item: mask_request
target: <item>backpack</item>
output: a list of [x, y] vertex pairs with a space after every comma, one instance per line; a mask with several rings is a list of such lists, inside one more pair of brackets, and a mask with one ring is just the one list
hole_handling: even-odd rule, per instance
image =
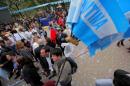
[[77, 72], [78, 65], [77, 64], [71, 57], [67, 57], [66, 60], [67, 61], [70, 63], [71, 67], [71, 74], [73, 74]]

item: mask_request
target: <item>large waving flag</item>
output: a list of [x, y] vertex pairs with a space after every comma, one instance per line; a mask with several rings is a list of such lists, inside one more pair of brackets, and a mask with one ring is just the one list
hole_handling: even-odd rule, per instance
[[70, 4], [69, 14], [67, 20], [68, 23], [72, 25], [73, 31], [72, 31], [74, 35], [80, 39], [83, 42], [87, 45], [90, 52], [90, 56], [94, 55], [97, 49], [101, 49], [101, 50], [105, 48], [110, 45], [114, 41], [122, 39], [124, 33], [128, 30], [129, 24], [120, 7], [117, 1], [118, 0], [71, 0], [71, 6]]
[[[130, 0], [117, 0], [117, 2], [118, 2], [120, 7], [122, 11], [125, 15], [127, 18], [129, 22], [130, 25]], [[126, 32], [124, 36], [126, 37], [124, 38], [130, 37], [130, 27], [127, 32]]]

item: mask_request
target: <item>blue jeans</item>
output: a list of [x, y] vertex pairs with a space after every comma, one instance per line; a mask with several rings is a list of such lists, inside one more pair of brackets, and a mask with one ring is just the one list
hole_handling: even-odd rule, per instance
[[2, 86], [7, 86], [9, 80], [8, 76], [9, 78], [9, 73], [5, 70], [1, 68], [0, 69], [0, 79]]

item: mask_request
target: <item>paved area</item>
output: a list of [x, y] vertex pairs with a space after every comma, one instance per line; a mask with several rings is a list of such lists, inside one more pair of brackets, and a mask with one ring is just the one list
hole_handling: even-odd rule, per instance
[[[74, 75], [73, 86], [95, 86], [95, 80], [98, 79], [104, 79], [108, 78], [112, 79], [113, 78], [113, 74], [116, 69], [123, 69], [130, 72], [130, 66], [129, 68], [130, 62], [130, 52], [129, 54], [126, 48], [128, 48], [130, 46], [130, 42], [126, 41], [125, 44], [127, 46], [123, 47], [120, 47], [120, 48], [116, 46], [116, 43], [113, 44], [108, 48], [101, 52], [98, 52], [94, 58], [90, 58], [88, 54], [87, 53], [77, 58], [76, 59], [77, 62], [79, 67], [77, 74]], [[85, 47], [81, 42], [80, 45], [74, 50], [78, 53], [84, 52], [85, 48]]]

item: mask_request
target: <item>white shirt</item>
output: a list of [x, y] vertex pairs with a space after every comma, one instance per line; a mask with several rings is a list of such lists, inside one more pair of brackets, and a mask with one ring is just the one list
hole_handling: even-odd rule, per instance
[[34, 51], [38, 46], [39, 48], [39, 44], [36, 42], [34, 42], [32, 46], [33, 50]]
[[28, 40], [30, 40], [32, 36], [32, 33], [28, 31], [25, 31], [25, 34]]
[[17, 33], [13, 34], [13, 36], [15, 40], [15, 41], [19, 41], [23, 38]]
[[47, 63], [48, 61], [49, 68], [52, 72], [53, 70], [52, 63], [50, 57], [46, 57]]
[[27, 39], [25, 32], [19, 32], [19, 34], [22, 38]]

